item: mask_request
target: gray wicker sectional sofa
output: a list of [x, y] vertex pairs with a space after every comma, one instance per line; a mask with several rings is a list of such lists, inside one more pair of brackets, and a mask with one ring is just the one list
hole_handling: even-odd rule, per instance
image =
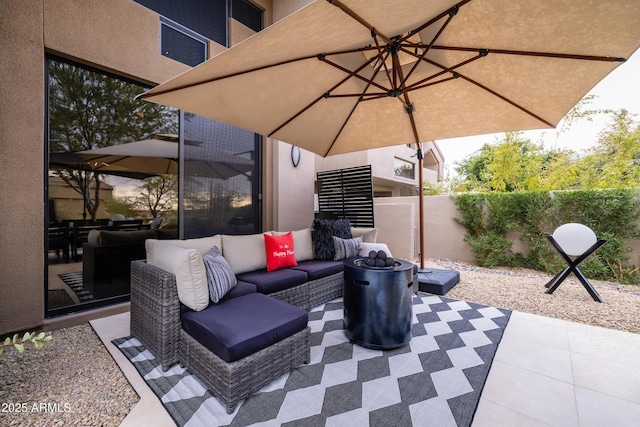
[[[310, 228], [292, 232], [295, 245], [296, 265], [267, 271], [263, 234], [244, 236], [217, 236], [185, 240], [146, 240], [147, 260], [132, 261], [131, 276], [131, 332], [156, 358], [164, 370], [178, 362], [199, 378], [226, 406], [228, 412], [232, 412], [237, 403], [286, 372], [310, 360], [310, 332], [307, 313], [310, 309], [341, 296], [344, 282], [342, 261], [315, 260]], [[222, 296], [217, 303], [212, 303], [206, 284], [206, 274], [200, 270], [203, 255], [215, 245], [234, 272], [237, 283]], [[352, 229], [353, 234], [374, 243], [378, 229]], [[268, 232], [272, 235], [281, 235], [286, 233]]]

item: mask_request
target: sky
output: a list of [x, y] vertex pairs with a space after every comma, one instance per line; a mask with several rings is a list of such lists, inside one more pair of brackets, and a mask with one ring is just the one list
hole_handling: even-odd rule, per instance
[[[618, 110], [624, 108], [635, 114], [640, 118], [640, 49], [624, 63], [619, 66], [592, 89], [588, 94], [597, 96], [595, 100], [590, 104], [588, 108]], [[568, 148], [580, 153], [595, 144], [599, 133], [606, 128], [610, 119], [608, 115], [597, 115], [592, 122], [584, 120], [574, 123], [572, 127], [556, 138], [556, 129], [548, 129], [528, 131], [523, 132], [525, 137], [536, 143], [542, 140], [545, 149], [558, 148]], [[437, 142], [445, 158], [445, 174], [455, 175], [455, 162], [460, 162], [478, 150], [486, 143], [494, 143], [505, 134], [494, 134], [441, 140]]]

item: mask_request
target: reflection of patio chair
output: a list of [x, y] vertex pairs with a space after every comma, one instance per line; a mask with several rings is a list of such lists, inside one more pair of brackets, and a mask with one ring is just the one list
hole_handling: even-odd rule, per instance
[[78, 221], [74, 221], [73, 225], [72, 240], [71, 238], [73, 255], [74, 260], [78, 260], [78, 249], [81, 249], [83, 244], [87, 242], [89, 233], [92, 230], [97, 229], [97, 230], [106, 228], [106, 226], [101, 224], [90, 221], [84, 221], [80, 220]]
[[58, 257], [61, 251], [65, 261], [69, 263], [69, 229], [68, 224], [61, 222], [53, 222], [49, 224], [48, 233], [48, 248], [50, 251], [55, 250]]
[[595, 301], [603, 302], [599, 295], [577, 266], [589, 257], [601, 246], [606, 242], [606, 240], [598, 239], [593, 231], [588, 227], [584, 225], [575, 223], [568, 223], [559, 227], [551, 234], [547, 234], [546, 236], [553, 246], [559, 253], [568, 265], [566, 268], [545, 285], [548, 288], [546, 294], [552, 294], [567, 277], [572, 271], [576, 276]]
[[142, 220], [115, 220], [110, 223], [109, 230], [122, 231], [139, 230], [142, 224]]

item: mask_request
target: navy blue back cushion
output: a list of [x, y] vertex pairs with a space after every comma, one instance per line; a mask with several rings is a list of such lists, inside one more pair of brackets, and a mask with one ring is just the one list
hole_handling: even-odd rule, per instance
[[268, 294], [297, 286], [307, 282], [309, 278], [304, 271], [294, 270], [290, 268], [285, 268], [269, 272], [265, 269], [240, 274], [237, 276], [238, 280], [254, 284], [257, 288], [257, 292], [264, 294]]
[[289, 268], [306, 272], [308, 276], [308, 280], [314, 280], [327, 277], [337, 273], [342, 273], [344, 269], [343, 265], [343, 261], [334, 261], [312, 260], [300, 261], [297, 266], [291, 267]]

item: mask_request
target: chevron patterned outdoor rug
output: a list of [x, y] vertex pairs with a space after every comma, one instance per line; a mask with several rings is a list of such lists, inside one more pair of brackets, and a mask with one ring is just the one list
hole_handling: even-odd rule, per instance
[[58, 275], [61, 280], [76, 294], [80, 302], [89, 301], [94, 299], [93, 294], [83, 286], [83, 272], [73, 272], [71, 273], [66, 273]]
[[135, 338], [121, 338], [113, 341], [134, 365], [179, 426], [282, 426], [470, 426], [495, 353], [511, 313], [506, 310], [420, 293], [413, 300], [413, 337], [409, 345], [393, 350], [372, 350], [350, 343], [343, 333], [343, 302], [339, 298], [309, 312], [311, 332], [311, 362], [286, 374], [244, 401], [233, 414], [227, 414], [224, 405], [214, 398], [198, 380], [177, 364], [164, 373], [153, 357]]

